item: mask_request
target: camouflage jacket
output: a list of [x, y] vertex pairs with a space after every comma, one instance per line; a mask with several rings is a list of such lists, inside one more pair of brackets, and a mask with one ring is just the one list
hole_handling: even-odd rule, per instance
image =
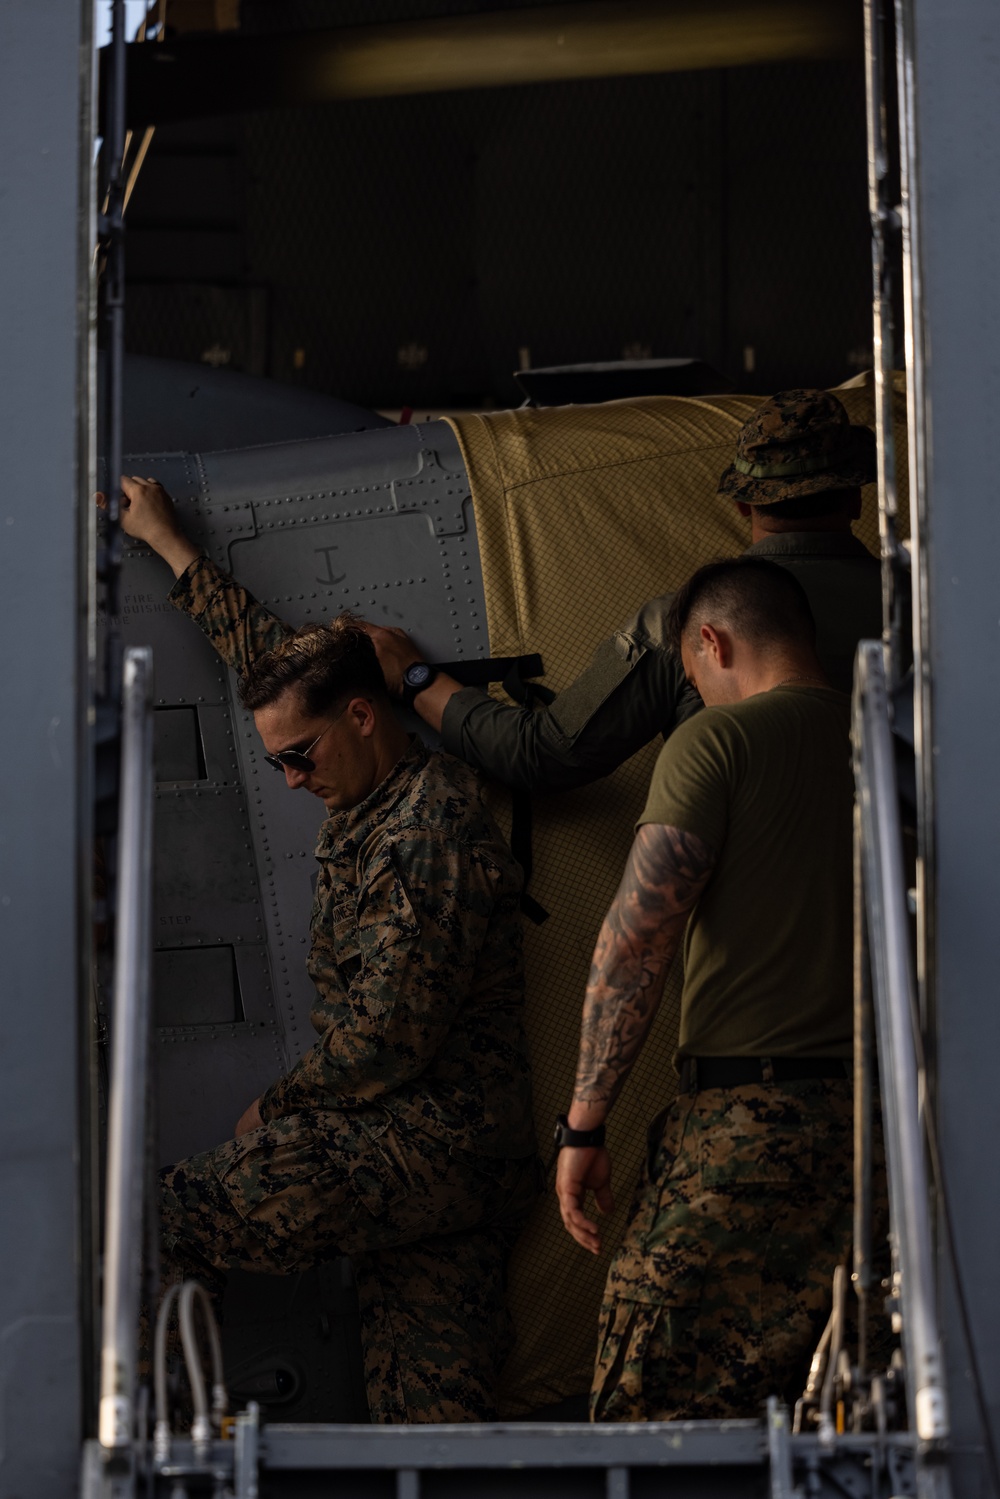
[[[538, 791], [576, 788], [610, 773], [659, 733], [665, 738], [702, 705], [666, 644], [667, 617], [673, 594], [664, 594], [647, 602], [636, 615], [599, 646], [590, 664], [546, 708], [536, 711], [499, 702], [480, 689], [467, 686], [448, 700], [441, 726], [445, 749], [519, 790]], [[789, 569], [805, 589], [816, 621], [818, 654], [835, 688], [851, 693], [855, 647], [860, 638], [879, 638], [881, 627], [881, 564], [849, 533], [789, 532], [766, 537], [747, 548], [747, 555], [764, 557]]]
[[[394, 1116], [479, 1156], [520, 1157], [535, 1151], [523, 1009], [524, 1001], [519, 869], [482, 801], [474, 772], [449, 756], [430, 751], [416, 738], [388, 776], [358, 807], [326, 817], [315, 850], [319, 866], [312, 916], [308, 968], [317, 991], [311, 1019], [320, 1038], [291, 1070], [265, 1091], [259, 1108], [265, 1120], [307, 1109], [350, 1109], [378, 1103]], [[170, 600], [195, 620], [227, 663], [239, 673], [291, 629], [203, 556], [178, 579]]]

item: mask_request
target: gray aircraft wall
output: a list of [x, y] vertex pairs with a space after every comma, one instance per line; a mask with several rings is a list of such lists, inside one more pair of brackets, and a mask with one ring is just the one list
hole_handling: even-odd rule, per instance
[[[126, 550], [122, 593], [124, 642], [153, 646], [157, 771], [155, 840], [155, 1043], [159, 1159], [165, 1163], [226, 1140], [242, 1110], [316, 1039], [308, 1019], [314, 992], [305, 968], [315, 863], [311, 852], [324, 811], [311, 795], [290, 793], [284, 778], [265, 764], [252, 719], [238, 704], [235, 679], [194, 624], [166, 601], [173, 580], [164, 562], [134, 542]], [[489, 655], [484, 597], [469, 487], [456, 440], [446, 423], [430, 423], [224, 453], [129, 455], [124, 470], [156, 476], [175, 497], [185, 526], [216, 563], [230, 570], [278, 615], [296, 625], [351, 609], [380, 622], [406, 624], [432, 659], [458, 660]]]
[[83, 496], [92, 485], [89, 449], [89, 272], [95, 240], [90, 182], [91, 30], [93, 7], [65, 0], [0, 5], [0, 226], [5, 292], [0, 313], [0, 423], [4, 436], [4, 494], [0, 523], [0, 619], [4, 641], [0, 730], [8, 772], [0, 787], [0, 993], [3, 1124], [0, 1153], [0, 1496], [41, 1499], [73, 1492], [93, 1386], [89, 1346], [94, 1291], [88, 1153], [79, 1136], [89, 1103], [89, 1078], [81, 1065], [87, 998], [85, 951], [92, 856], [88, 696], [90, 668], [87, 623], [92, 571]]
[[[909, 0], [904, 50], [915, 152], [909, 168], [905, 207], [910, 249], [910, 330], [916, 347], [910, 363], [910, 472], [917, 476], [915, 623], [922, 863], [918, 880], [921, 989], [926, 1012], [944, 1191], [938, 1194], [938, 1246], [947, 1375], [953, 1419], [953, 1494], [1000, 1497], [1000, 1301], [996, 1288], [996, 1247], [1000, 1233], [1000, 1153], [996, 1150], [1000, 1020], [996, 996], [1000, 957], [998, 849], [1000, 810], [997, 746], [1000, 736], [1000, 643], [996, 564], [1000, 546], [1000, 510], [997, 503], [997, 411], [1000, 400], [1000, 285], [995, 250], [1000, 232], [1000, 138], [997, 131], [997, 100], [1000, 93], [1000, 12], [994, 0], [959, 0], [944, 8], [928, 0]], [[991, 1428], [991, 1453], [984, 1452], [984, 1411]]]
[[[170, 450], [194, 451], [227, 449], [343, 434], [393, 425], [385, 417], [352, 403], [228, 369], [213, 369], [205, 364], [126, 353], [123, 368], [123, 449], [134, 457], [143, 452]], [[97, 431], [102, 432], [104, 353], [98, 352]]]

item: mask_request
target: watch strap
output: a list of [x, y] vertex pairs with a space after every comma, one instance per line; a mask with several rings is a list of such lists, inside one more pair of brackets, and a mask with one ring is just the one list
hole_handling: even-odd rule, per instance
[[567, 1116], [564, 1114], [557, 1117], [554, 1135], [554, 1143], [557, 1152], [563, 1148], [590, 1148], [603, 1147], [605, 1143], [605, 1125], [602, 1124], [591, 1130], [575, 1130], [569, 1126]]
[[413, 708], [416, 696], [430, 686], [437, 676], [439, 671], [437, 667], [423, 661], [413, 663], [405, 670], [409, 671], [413, 666], [421, 666], [427, 668], [427, 676], [417, 684], [410, 683], [407, 679], [404, 671], [401, 700], [407, 708]]

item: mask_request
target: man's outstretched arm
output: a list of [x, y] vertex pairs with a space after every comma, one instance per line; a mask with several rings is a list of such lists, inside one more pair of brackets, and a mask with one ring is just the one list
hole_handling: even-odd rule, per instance
[[[469, 687], [442, 673], [414, 700], [415, 711], [442, 736], [445, 749], [517, 790], [539, 792], [577, 788], [611, 773], [658, 734], [667, 735], [702, 705], [695, 692], [685, 682], [683, 671], [660, 638], [670, 596], [650, 601], [635, 619], [599, 645], [587, 667], [547, 706], [536, 710], [498, 701], [479, 688]], [[402, 692], [402, 672], [422, 656], [408, 635], [399, 629], [367, 624], [391, 693]]]
[[[292, 630], [227, 573], [218, 568], [188, 536], [178, 520], [173, 500], [156, 480], [133, 477], [122, 478], [121, 524], [125, 534], [147, 545], [169, 565], [177, 580], [168, 600], [195, 621], [225, 662], [242, 677], [261, 654], [273, 648]], [[98, 505], [105, 509], [104, 496], [98, 495]]]
[[[686, 921], [707, 882], [715, 862], [715, 853], [697, 836], [672, 826], [645, 823], [636, 834], [619, 889], [602, 925], [594, 955], [584, 1003], [576, 1081], [568, 1122], [574, 1130], [592, 1130], [603, 1124], [642, 1047], [658, 1008], [667, 972], [681, 940]], [[565, 1227], [582, 1246], [598, 1254], [601, 1244], [597, 1226], [583, 1214], [586, 1191], [593, 1190], [601, 1212], [611, 1212], [610, 1159], [605, 1148], [561, 1149], [555, 1186]]]

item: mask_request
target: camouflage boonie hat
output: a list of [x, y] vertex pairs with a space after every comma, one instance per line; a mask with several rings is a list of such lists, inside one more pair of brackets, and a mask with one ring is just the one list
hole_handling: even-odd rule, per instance
[[868, 427], [852, 425], [843, 404], [827, 391], [812, 389], [794, 389], [779, 392], [756, 410], [744, 424], [737, 437], [737, 457], [721, 477], [718, 492], [735, 500], [761, 506], [831, 490], [858, 486], [873, 482], [876, 475], [876, 444], [873, 432]]

